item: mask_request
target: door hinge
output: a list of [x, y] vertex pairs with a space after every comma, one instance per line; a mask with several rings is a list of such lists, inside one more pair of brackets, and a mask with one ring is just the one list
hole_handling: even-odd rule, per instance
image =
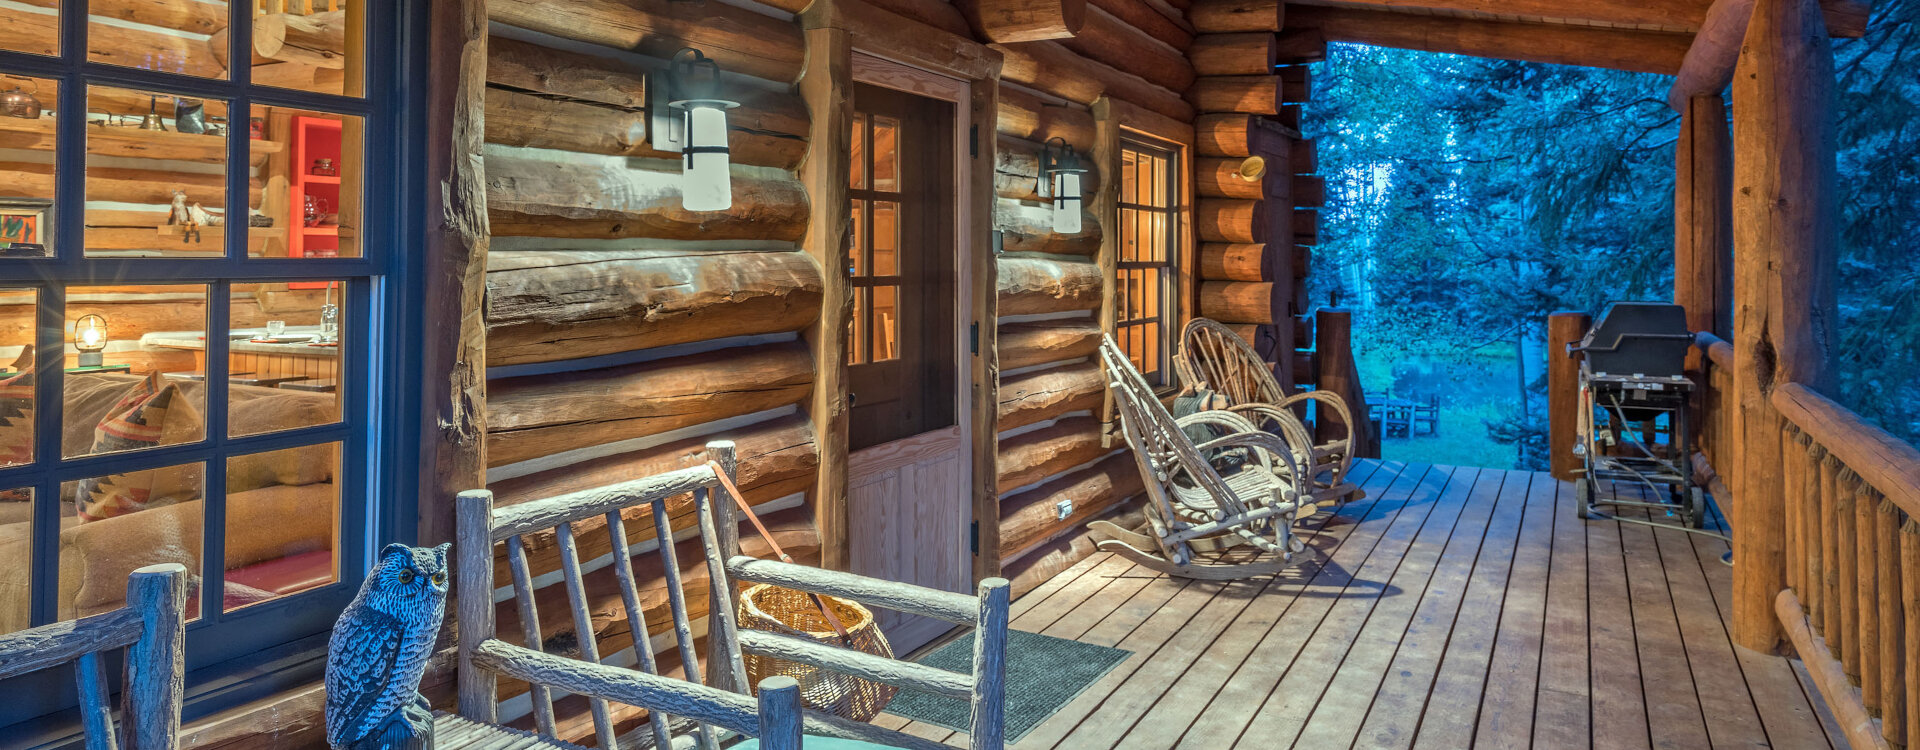
[[970, 329], [971, 353], [977, 357], [980, 352], [980, 325], [977, 320], [971, 323]]
[[969, 139], [969, 154], [970, 158], [978, 158], [979, 152], [979, 126], [977, 123], [970, 126]]
[[979, 556], [979, 522], [976, 520], [971, 522], [970, 529], [970, 550], [973, 555]]

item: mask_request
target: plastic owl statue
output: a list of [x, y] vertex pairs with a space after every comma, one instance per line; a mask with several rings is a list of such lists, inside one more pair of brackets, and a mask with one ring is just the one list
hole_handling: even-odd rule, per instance
[[443, 619], [448, 592], [447, 543], [428, 549], [391, 544], [382, 550], [360, 591], [338, 619], [331, 635], [325, 681], [327, 741], [333, 748], [431, 748], [432, 714], [418, 688]]

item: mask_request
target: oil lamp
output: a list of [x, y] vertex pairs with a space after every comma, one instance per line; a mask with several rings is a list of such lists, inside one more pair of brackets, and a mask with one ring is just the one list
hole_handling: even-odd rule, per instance
[[76, 321], [74, 340], [74, 345], [79, 352], [78, 359], [78, 367], [103, 367], [104, 351], [107, 344], [107, 324], [103, 317], [97, 314], [89, 314]]

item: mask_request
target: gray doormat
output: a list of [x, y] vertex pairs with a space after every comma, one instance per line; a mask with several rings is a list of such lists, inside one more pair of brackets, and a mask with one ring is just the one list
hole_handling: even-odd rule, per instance
[[[1008, 745], [1018, 741], [1131, 655], [1130, 651], [1010, 629], [1007, 647], [1005, 730]], [[883, 710], [889, 714], [965, 732], [970, 724], [970, 705], [965, 701], [903, 688]], [[918, 660], [923, 665], [964, 673], [971, 672], [974, 638], [964, 635]]]

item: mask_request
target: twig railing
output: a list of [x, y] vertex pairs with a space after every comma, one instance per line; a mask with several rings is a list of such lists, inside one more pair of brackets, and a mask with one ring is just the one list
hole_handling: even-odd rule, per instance
[[[1780, 436], [1742, 435], [1737, 406], [1733, 401], [1733, 348], [1712, 334], [1699, 333], [1695, 344], [1705, 352], [1700, 469], [1740, 467], [1740, 441], [1781, 440], [1786, 588], [1776, 598], [1774, 611], [1845, 733], [1856, 747], [1904, 747], [1920, 735], [1920, 691], [1908, 677], [1920, 674], [1920, 616], [1909, 616], [1909, 608], [1920, 610], [1920, 490], [1920, 451], [1823, 395], [1799, 383], [1777, 384], [1767, 397], [1784, 424]], [[1757, 474], [1735, 471], [1727, 480], [1736, 494]]]

